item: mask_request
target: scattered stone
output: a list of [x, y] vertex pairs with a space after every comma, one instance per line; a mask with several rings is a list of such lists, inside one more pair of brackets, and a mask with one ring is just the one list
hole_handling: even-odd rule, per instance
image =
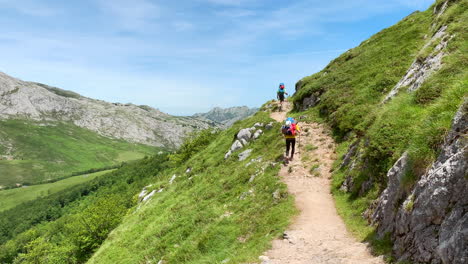
[[236, 140], [232, 145], [230, 150], [233, 152], [238, 150], [242, 148], [243, 146], [241, 142], [242, 141]]
[[255, 159], [251, 159], [251, 161], [246, 164], [245, 167], [247, 167], [253, 164], [254, 163], [258, 163], [262, 161], [262, 157], [259, 157]]
[[142, 202], [146, 202], [147, 201], [152, 197], [153, 197], [156, 192], [156, 190], [154, 190], [151, 192], [142, 199]]
[[270, 259], [266, 256], [260, 256], [259, 259], [261, 262], [261, 264], [268, 264], [270, 263]]
[[188, 169], [187, 167], [186, 174], [189, 174], [192, 170], [193, 169], [189, 167]]
[[225, 155], [224, 159], [225, 157], [225, 159], [229, 158], [232, 154], [232, 152], [230, 149]]
[[255, 122], [254, 127], [259, 128], [257, 127], [262, 127], [265, 125], [262, 123], [256, 123]]
[[177, 176], [175, 173], [171, 178], [169, 182], [169, 184], [172, 184], [177, 177]]
[[258, 130], [254, 133], [253, 138], [254, 139], [258, 139], [261, 135], [263, 132], [262, 130]]
[[254, 191], [255, 190], [251, 189], [247, 192], [245, 192], [240, 195], [239, 199], [241, 200], [245, 200], [248, 196], [253, 195], [254, 195]]
[[273, 127], [273, 123], [271, 122], [265, 126], [266, 131], [267, 130], [271, 130]]
[[224, 260], [220, 263], [224, 264], [229, 262], [230, 260], [231, 259], [226, 259]]
[[276, 190], [272, 195], [275, 200], [279, 200], [281, 197], [280, 191], [278, 190]]
[[249, 150], [246, 150], [238, 155], [239, 159], [239, 161], [244, 161], [246, 159], [251, 155], [252, 149], [247, 149]]

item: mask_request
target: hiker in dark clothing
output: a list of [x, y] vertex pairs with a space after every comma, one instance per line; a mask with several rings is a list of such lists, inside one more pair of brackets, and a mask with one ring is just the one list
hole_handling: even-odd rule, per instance
[[280, 104], [282, 104], [285, 98], [286, 97], [284, 96], [289, 94], [285, 92], [285, 88], [284, 83], [280, 83], [279, 88], [277, 94], [277, 98], [280, 102]]
[[[286, 122], [285, 126], [282, 127], [282, 132], [284, 135], [286, 143], [286, 151], [285, 155], [286, 159], [293, 160], [295, 151], [296, 137], [296, 136], [300, 131], [299, 127], [296, 123], [294, 119], [290, 118], [288, 118]], [[289, 155], [290, 151], [291, 149], [291, 154]]]

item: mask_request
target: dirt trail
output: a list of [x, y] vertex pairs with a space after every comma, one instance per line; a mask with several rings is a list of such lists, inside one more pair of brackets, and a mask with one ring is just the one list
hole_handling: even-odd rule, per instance
[[[288, 186], [289, 192], [295, 196], [296, 207], [300, 210], [300, 214], [294, 219], [293, 223], [285, 233], [284, 239], [274, 241], [272, 249], [267, 252], [261, 258], [264, 264], [318, 264], [322, 263], [333, 264], [384, 264], [383, 258], [371, 256], [365, 244], [357, 242], [347, 231], [343, 222], [336, 211], [333, 199], [330, 193], [330, 171], [333, 162], [336, 158], [334, 141], [329, 135], [327, 130], [318, 124], [298, 123], [302, 131], [300, 142], [300, 149], [298, 149], [299, 137], [297, 141], [295, 158], [287, 166], [283, 166], [279, 175]], [[270, 116], [279, 122], [284, 122], [287, 113], [291, 108], [287, 102], [283, 107], [284, 112], [274, 112]]]

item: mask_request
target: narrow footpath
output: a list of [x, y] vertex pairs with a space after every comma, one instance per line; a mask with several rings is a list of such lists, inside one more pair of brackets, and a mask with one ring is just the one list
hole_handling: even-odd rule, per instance
[[[330, 170], [336, 157], [335, 151], [335, 144], [329, 133], [322, 125], [314, 123], [298, 123], [302, 131], [301, 136], [297, 138], [296, 151], [293, 161], [282, 167], [279, 175], [288, 186], [289, 192], [295, 196], [296, 207], [300, 210], [300, 214], [294, 219], [292, 224], [284, 234], [284, 239], [274, 240], [272, 249], [264, 253], [264, 256], [260, 257], [262, 264], [319, 264], [323, 263], [332, 264], [385, 264], [381, 257], [375, 257], [370, 254], [365, 244], [356, 241], [346, 229], [343, 221], [337, 213], [333, 198], [330, 192], [331, 176]], [[271, 117], [279, 122], [283, 122], [291, 108], [288, 102], [284, 102], [282, 112], [272, 112]]]

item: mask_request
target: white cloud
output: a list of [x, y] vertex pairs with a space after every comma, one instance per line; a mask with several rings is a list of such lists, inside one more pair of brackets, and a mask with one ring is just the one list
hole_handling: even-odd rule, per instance
[[153, 20], [159, 16], [161, 12], [160, 7], [153, 3], [147, 0], [99, 0], [100, 6], [103, 12], [110, 14], [116, 21], [124, 30], [139, 31], [145, 30], [146, 27], [152, 24]]
[[61, 14], [65, 11], [57, 7], [52, 7], [44, 3], [38, 3], [37, 1], [27, 0], [0, 0], [0, 9], [5, 8], [14, 10], [24, 15], [39, 17], [48, 17], [53, 16]]

